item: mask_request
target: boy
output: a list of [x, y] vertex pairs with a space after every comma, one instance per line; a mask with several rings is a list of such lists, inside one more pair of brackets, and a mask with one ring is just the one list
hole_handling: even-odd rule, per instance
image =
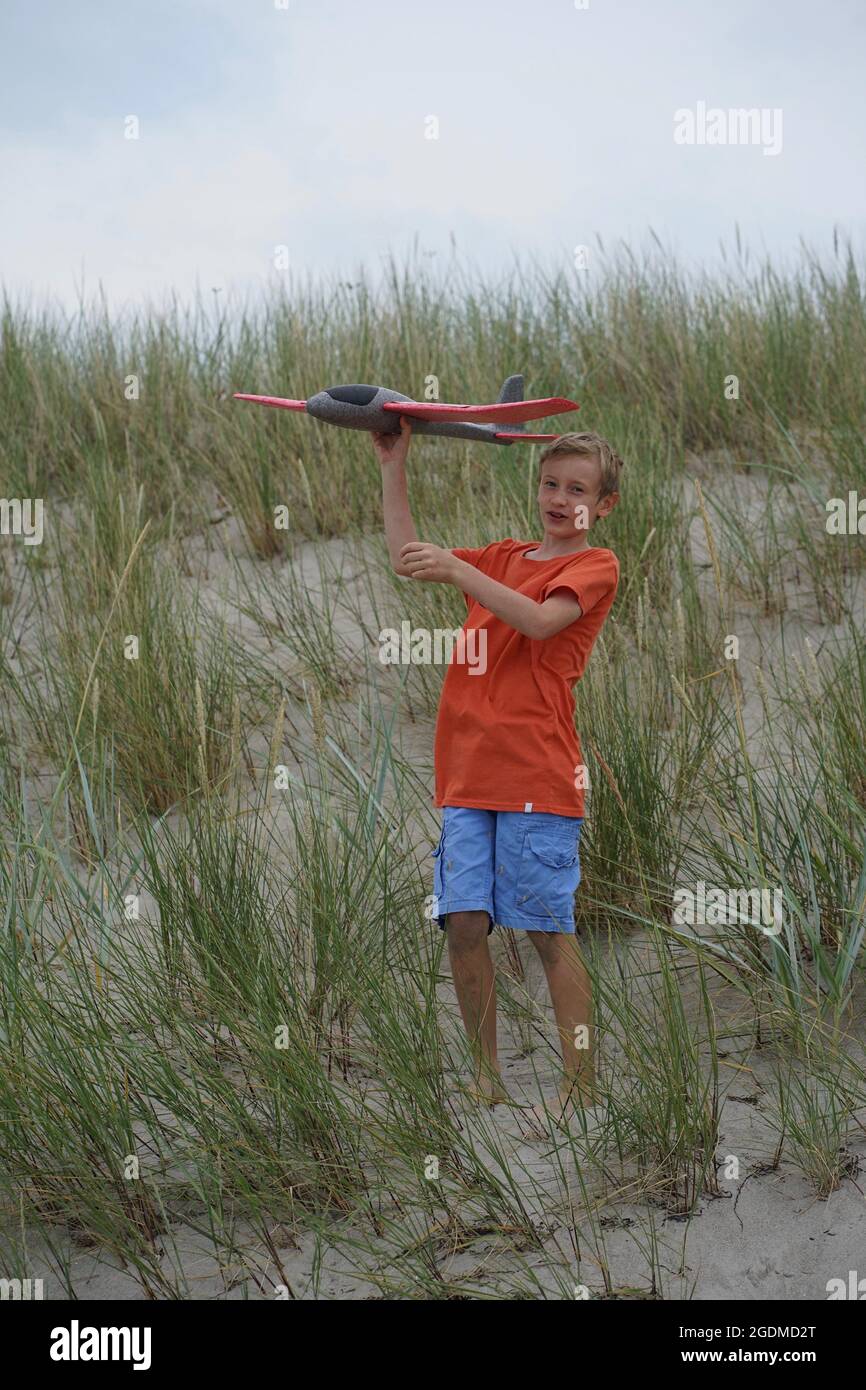
[[405, 469], [412, 424], [401, 416], [401, 435], [373, 434], [374, 446], [382, 467], [384, 521], [390, 557], [396, 573], [415, 580], [455, 584], [463, 591], [468, 610], [464, 633], [472, 629], [486, 656], [483, 672], [453, 658], [444, 680], [435, 735], [435, 804], [443, 809], [442, 833], [435, 854], [434, 895], [439, 926], [445, 929], [456, 994], [476, 1061], [475, 1095], [490, 1105], [509, 1101], [497, 1060], [495, 978], [487, 940], [494, 924], [528, 931], [543, 963], [559, 1032], [563, 1066], [557, 1119], [572, 1105], [581, 1107], [593, 1101], [593, 1062], [587, 1040], [591, 1026], [591, 988], [574, 937], [573, 898], [580, 879], [578, 851], [586, 777], [574, 721], [573, 685], [580, 676], [616, 594], [620, 567], [612, 551], [588, 545], [588, 530], [616, 506], [621, 462], [609, 443], [593, 433], [568, 433], [557, 438], [540, 454], [538, 502], [544, 533], [541, 543], [507, 539], [474, 549], [447, 550], [418, 540], [409, 508]]

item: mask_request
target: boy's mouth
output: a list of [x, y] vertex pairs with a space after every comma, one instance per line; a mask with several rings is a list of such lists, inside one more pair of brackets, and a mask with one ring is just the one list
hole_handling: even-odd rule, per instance
[[548, 510], [546, 514], [552, 520], [558, 522], [563, 521], [568, 519], [568, 513], [563, 511], [555, 510]]

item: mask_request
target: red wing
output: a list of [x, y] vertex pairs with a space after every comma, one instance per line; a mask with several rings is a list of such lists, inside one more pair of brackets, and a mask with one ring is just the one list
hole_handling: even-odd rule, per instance
[[234, 393], [234, 398], [258, 403], [269, 406], [299, 411], [306, 411], [306, 401], [302, 401], [268, 396], [253, 395], [244, 393]]
[[524, 431], [510, 432], [496, 431], [494, 438], [515, 441], [535, 441], [552, 440], [560, 437], [554, 434], [522, 432]]
[[449, 423], [465, 422], [482, 423], [519, 423], [578, 409], [577, 403], [561, 397], [553, 397], [540, 399], [479, 405], [467, 405], [432, 402], [385, 402], [382, 410], [403, 414], [411, 418]]

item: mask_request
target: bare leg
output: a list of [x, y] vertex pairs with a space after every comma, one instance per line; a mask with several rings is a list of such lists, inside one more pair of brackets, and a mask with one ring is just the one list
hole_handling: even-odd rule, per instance
[[475, 1086], [482, 1097], [492, 1104], [509, 1098], [500, 1075], [497, 1053], [495, 973], [488, 945], [488, 914], [483, 911], [448, 913], [446, 927], [449, 955], [455, 988], [464, 1024], [475, 1058]]
[[562, 1075], [558, 1086], [562, 1113], [568, 1107], [583, 1108], [595, 1101], [594, 1080], [594, 1055], [592, 1047], [592, 1000], [589, 976], [580, 954], [574, 935], [533, 931], [528, 933], [542, 961], [551, 997], [559, 1035], [562, 1058]]

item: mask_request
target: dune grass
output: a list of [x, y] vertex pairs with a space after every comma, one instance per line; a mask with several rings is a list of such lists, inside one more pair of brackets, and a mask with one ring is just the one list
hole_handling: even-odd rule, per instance
[[[0, 466], [3, 495], [45, 498], [46, 539], [38, 548], [0, 537], [0, 821], [0, 1268], [8, 1278], [47, 1270], [61, 1296], [74, 1296], [82, 1250], [124, 1272], [145, 1298], [206, 1296], [532, 1298], [692, 1296], [660, 1254], [659, 1213], [687, 1221], [720, 1187], [719, 1126], [732, 1050], [739, 1068], [768, 1057], [763, 1154], [742, 1156], [743, 1177], [790, 1166], [823, 1198], [853, 1176], [864, 1113], [862, 1015], [866, 888], [866, 654], [862, 632], [864, 537], [826, 532], [825, 501], [866, 485], [863, 267], [838, 243], [828, 259], [807, 253], [785, 275], [738, 252], [717, 278], [689, 276], [665, 255], [618, 254], [591, 278], [524, 267], [497, 283], [391, 263], [383, 281], [301, 285], [263, 306], [173, 308], [116, 321], [101, 305], [69, 318], [7, 301], [0, 316]], [[305, 396], [338, 380], [381, 381], [418, 396], [434, 374], [442, 400], [486, 400], [521, 369], [530, 395], [567, 392], [582, 402], [576, 426], [608, 433], [625, 459], [622, 503], [592, 537], [621, 557], [621, 592], [576, 697], [590, 787], [577, 906], [579, 939], [594, 982], [602, 1133], [559, 1135], [530, 1163], [499, 1113], [478, 1113], [459, 1088], [469, 1066], [440, 935], [429, 923], [432, 733], [442, 668], [381, 666], [377, 638], [384, 627], [455, 628], [464, 616], [458, 592], [396, 579], [382, 544], [378, 470], [367, 437], [230, 401], [234, 389]], [[410, 453], [411, 497], [419, 535], [448, 546], [535, 535], [535, 450], [416, 439]], [[557, 1047], [525, 943], [497, 939], [502, 1025], [526, 1104], [551, 1090]], [[701, 882], [730, 890], [779, 889], [785, 910], [778, 933], [744, 920], [679, 922], [674, 895]]]

